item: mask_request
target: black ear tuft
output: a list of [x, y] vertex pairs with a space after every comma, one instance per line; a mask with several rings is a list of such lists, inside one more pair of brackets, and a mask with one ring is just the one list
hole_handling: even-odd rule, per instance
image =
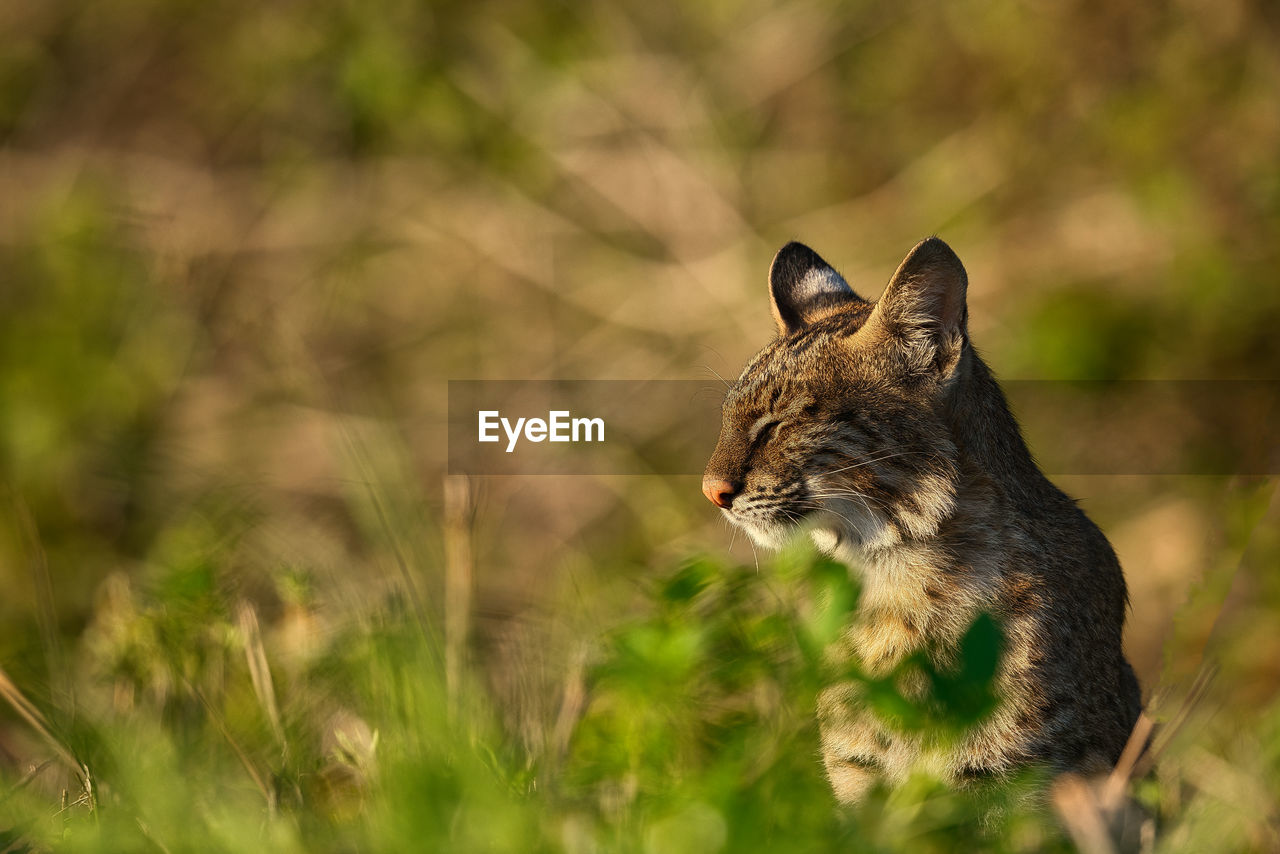
[[844, 279], [814, 251], [803, 244], [793, 241], [784, 246], [776, 255], [770, 269], [769, 278], [772, 311], [781, 334], [786, 335], [801, 329], [817, 315], [837, 303], [860, 300]]
[[948, 375], [958, 362], [967, 334], [967, 275], [959, 258], [946, 243], [931, 236], [914, 247], [900, 265], [876, 305], [874, 315], [904, 348], [913, 370], [920, 372], [936, 371]]

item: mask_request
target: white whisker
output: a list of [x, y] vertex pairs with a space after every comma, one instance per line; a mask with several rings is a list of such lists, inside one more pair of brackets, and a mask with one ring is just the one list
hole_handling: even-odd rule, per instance
[[930, 456], [939, 456], [931, 452], [925, 452], [906, 450], [891, 453], [887, 453], [881, 456], [870, 459], [861, 460], [851, 465], [838, 469], [821, 473], [821, 476], [825, 477], [866, 466], [881, 461], [901, 456], [927, 454]]
[[886, 512], [890, 509], [886, 503], [876, 498], [857, 491], [842, 491], [836, 492], [832, 492], [812, 493], [805, 497], [808, 499], [825, 500], [830, 499], [856, 499], [865, 503], [870, 501]]

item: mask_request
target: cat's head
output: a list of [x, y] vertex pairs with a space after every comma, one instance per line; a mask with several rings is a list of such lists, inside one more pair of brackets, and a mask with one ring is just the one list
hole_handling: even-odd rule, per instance
[[777, 547], [799, 528], [808, 528], [824, 549], [848, 546], [875, 549], [931, 535], [954, 508], [957, 454], [945, 416], [951, 394], [968, 363], [964, 267], [951, 249], [936, 237], [918, 244], [906, 257], [875, 304], [860, 298], [836, 271], [807, 246], [792, 242], [777, 253], [769, 274], [771, 306], [780, 334], [750, 362], [725, 396], [720, 438], [704, 473], [703, 493], [759, 544]]

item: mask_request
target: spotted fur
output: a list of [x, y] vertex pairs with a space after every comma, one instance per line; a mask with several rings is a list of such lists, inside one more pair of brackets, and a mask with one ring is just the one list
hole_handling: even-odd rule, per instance
[[994, 714], [956, 743], [896, 732], [860, 704], [856, 683], [832, 685], [818, 699], [824, 763], [838, 799], [855, 802], [879, 775], [894, 783], [921, 766], [960, 784], [1034, 763], [1092, 774], [1117, 760], [1140, 709], [1139, 687], [1120, 645], [1128, 596], [1120, 566], [1105, 536], [1034, 464], [998, 385], [968, 340], [965, 269], [947, 244], [933, 237], [913, 248], [875, 304], [863, 299], [811, 249], [792, 242], [778, 253], [770, 272], [771, 305], [780, 334], [748, 364], [725, 398], [721, 433], [703, 482], [720, 485], [724, 514], [762, 546], [777, 547], [800, 529], [861, 576], [863, 595], [841, 647], [873, 674], [886, 673], [910, 654], [921, 650], [946, 667], [965, 631], [979, 613], [990, 612], [1003, 624], [1005, 642], [996, 685], [1002, 699]]

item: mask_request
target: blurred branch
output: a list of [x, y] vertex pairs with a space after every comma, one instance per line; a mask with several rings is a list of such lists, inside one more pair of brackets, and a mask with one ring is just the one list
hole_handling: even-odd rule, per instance
[[462, 674], [466, 663], [472, 604], [472, 592], [474, 581], [474, 558], [472, 548], [472, 531], [476, 510], [475, 496], [470, 479], [464, 476], [446, 476], [444, 480], [445, 619], [445, 674], [450, 714], [456, 715], [459, 709]]
[[552, 743], [556, 762], [562, 761], [567, 753], [574, 730], [584, 711], [587, 703], [586, 670], [588, 647], [581, 643], [573, 652], [565, 680], [561, 705], [554, 726]]
[[1063, 774], [1055, 783], [1052, 790], [1052, 802], [1055, 810], [1066, 826], [1072, 838], [1083, 854], [1116, 854], [1116, 849], [1111, 840], [1107, 827], [1090, 786], [1083, 778], [1073, 774]]

